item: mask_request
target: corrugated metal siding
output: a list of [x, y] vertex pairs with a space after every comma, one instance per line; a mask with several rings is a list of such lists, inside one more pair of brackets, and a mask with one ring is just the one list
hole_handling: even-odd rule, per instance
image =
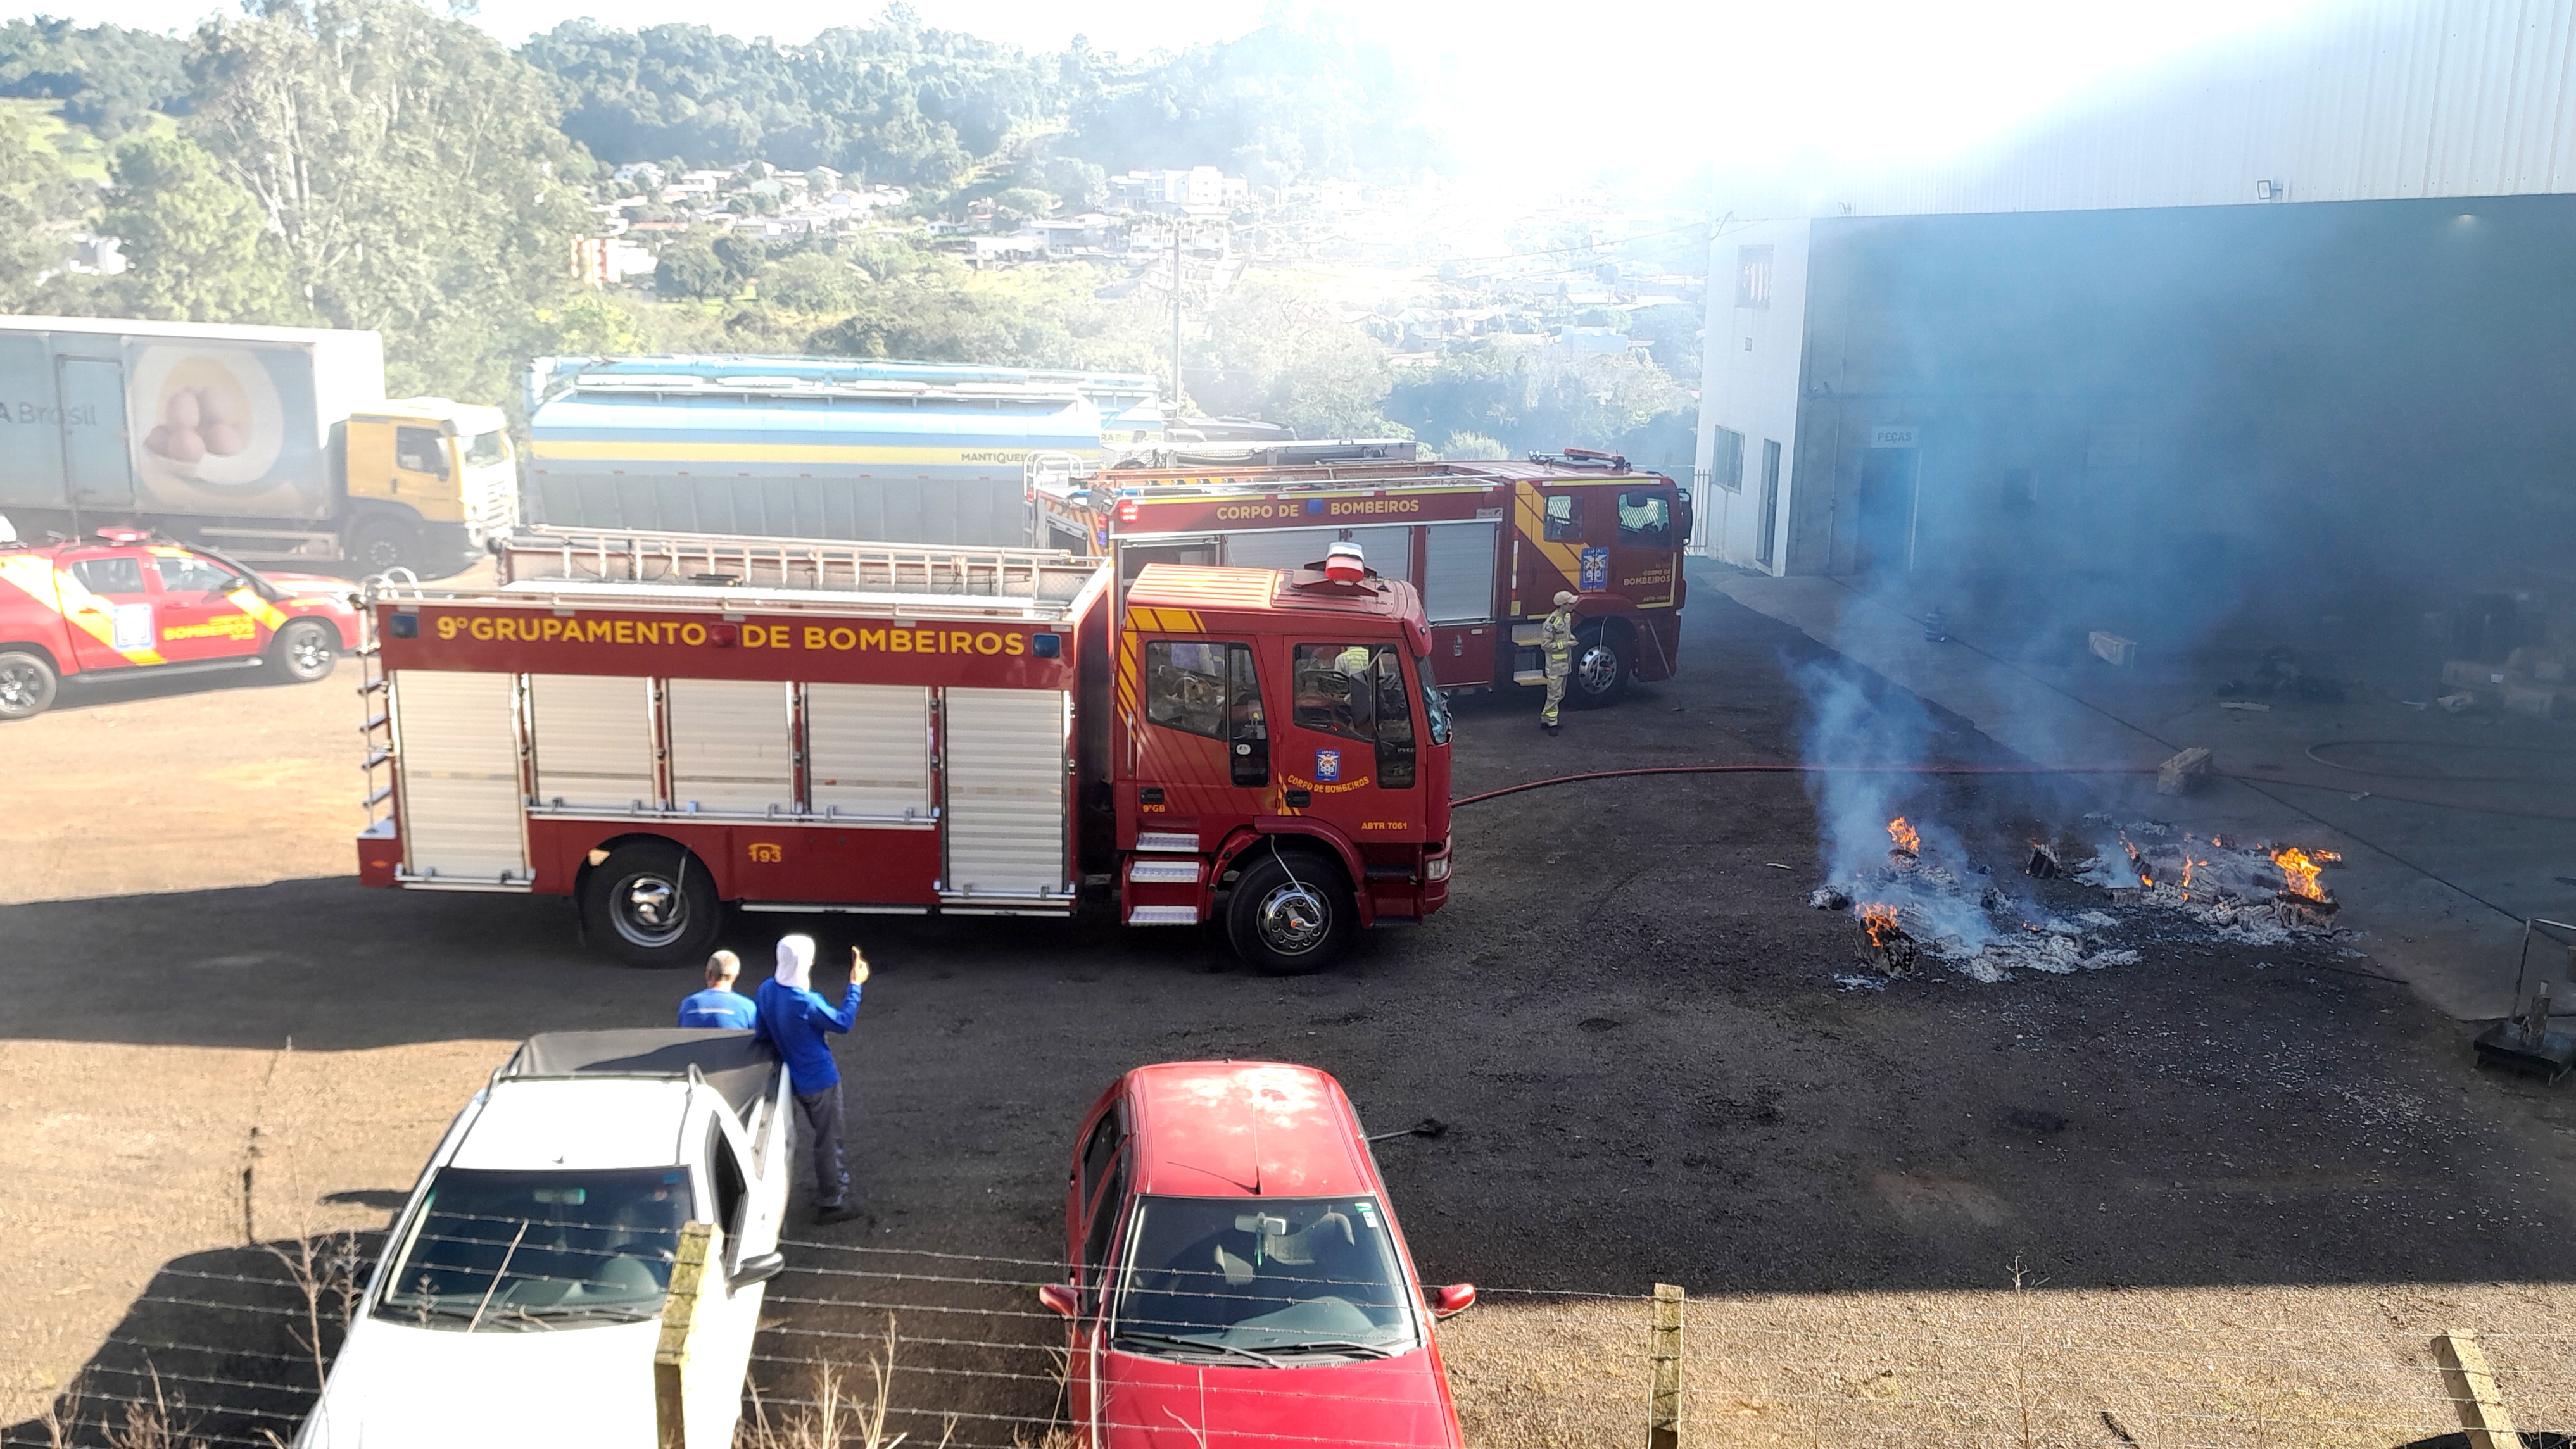
[[667, 682], [673, 801], [678, 809], [727, 814], [796, 813], [790, 686], [779, 682], [690, 679], [680, 678]]
[[945, 691], [947, 892], [952, 895], [1024, 898], [1066, 890], [1068, 871], [1065, 814], [1068, 696], [1060, 691], [952, 688]]
[[406, 670], [393, 674], [391, 690], [406, 867], [414, 875], [463, 880], [527, 879], [513, 710], [514, 675]]
[[817, 683], [807, 686], [806, 715], [810, 804], [814, 811], [832, 816], [927, 820], [930, 812], [928, 691], [922, 687]]
[[1497, 567], [1496, 520], [1479, 520], [1427, 524], [1426, 573], [1422, 592], [1429, 623], [1469, 622], [1492, 619], [1495, 612], [1494, 581]]
[[1747, 215], [1891, 215], [2259, 204], [2257, 182], [2285, 184], [2289, 203], [2576, 192], [2576, 7], [2565, 0], [2360, 0], [2327, 7], [2290, 24], [2228, 38], [2044, 117], [1979, 153], [1948, 164], [1799, 186], [1799, 198], [1740, 212]]
[[631, 677], [554, 675], [530, 675], [531, 727], [538, 802], [554, 808], [614, 812], [659, 808], [659, 792], [655, 782], [655, 746], [648, 680]]

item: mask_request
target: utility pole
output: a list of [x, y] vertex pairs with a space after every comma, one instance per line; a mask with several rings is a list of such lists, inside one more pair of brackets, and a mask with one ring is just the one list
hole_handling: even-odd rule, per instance
[[1172, 245], [1171, 304], [1172, 330], [1172, 400], [1173, 417], [1177, 420], [1182, 404], [1182, 233], [1180, 217], [1175, 216]]

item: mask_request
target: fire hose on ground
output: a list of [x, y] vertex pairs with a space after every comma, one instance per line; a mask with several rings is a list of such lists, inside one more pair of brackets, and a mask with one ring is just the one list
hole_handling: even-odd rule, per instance
[[[1903, 764], [1850, 765], [1836, 764], [1733, 764], [1637, 767], [1579, 773], [1524, 782], [1451, 800], [1452, 809], [1528, 791], [1586, 781], [1660, 775], [1869, 773], [1944, 776], [2104, 776], [2157, 774], [2157, 766], [2058, 767]], [[2429, 807], [2543, 820], [2576, 822], [2576, 814], [2432, 799], [2373, 791], [2372, 798]], [[2250, 785], [2339, 790], [2344, 787], [2268, 776], [2212, 772], [2214, 776]], [[2351, 769], [2332, 761], [2319, 760], [2333, 768]]]

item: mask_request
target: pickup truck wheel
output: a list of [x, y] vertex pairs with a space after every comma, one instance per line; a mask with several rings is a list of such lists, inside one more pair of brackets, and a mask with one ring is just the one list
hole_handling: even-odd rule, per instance
[[1601, 708], [1617, 703], [1625, 694], [1633, 668], [1623, 630], [1604, 625], [1577, 638], [1572, 658], [1567, 703], [1577, 708]]
[[55, 700], [59, 677], [51, 664], [37, 654], [14, 650], [0, 653], [0, 720], [24, 719], [43, 712]]
[[1340, 867], [1303, 852], [1276, 853], [1257, 847], [1258, 856], [1245, 865], [1231, 892], [1225, 916], [1229, 941], [1237, 955], [1264, 975], [1298, 975], [1322, 970], [1342, 957], [1356, 928], [1356, 905]]
[[421, 548], [417, 531], [399, 520], [379, 517], [366, 520], [358, 526], [351, 537], [348, 552], [350, 558], [365, 575], [379, 574], [396, 567], [419, 568]]
[[587, 936], [629, 965], [651, 968], [702, 965], [721, 927], [722, 905], [706, 866], [687, 850], [667, 842], [639, 842], [620, 847], [588, 874], [583, 886], [581, 904]]
[[326, 623], [311, 618], [289, 621], [278, 633], [270, 646], [269, 659], [285, 679], [299, 683], [312, 683], [328, 677], [335, 668], [339, 650], [336, 632]]

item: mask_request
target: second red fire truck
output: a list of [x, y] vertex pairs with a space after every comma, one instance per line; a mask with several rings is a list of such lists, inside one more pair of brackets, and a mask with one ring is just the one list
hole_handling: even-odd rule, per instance
[[1423, 918], [1446, 902], [1449, 868], [1450, 730], [1419, 590], [1327, 553], [1263, 567], [1148, 565], [1119, 593], [1111, 565], [1038, 549], [969, 551], [708, 536], [558, 533], [504, 543], [498, 585], [484, 590], [378, 590], [370, 599], [370, 824], [357, 841], [361, 878], [373, 886], [572, 895], [591, 941], [638, 965], [694, 965], [714, 943], [728, 902], [748, 911], [1071, 916], [1085, 897], [1107, 897], [1131, 926], [1221, 923], [1236, 953], [1267, 972], [1314, 970], [1339, 956], [1359, 927]]
[[1577, 449], [1523, 461], [1416, 461], [1409, 442], [1258, 445], [1229, 455], [1219, 448], [1094, 471], [1058, 454], [1033, 462], [1029, 480], [1034, 542], [1115, 557], [1125, 580], [1152, 562], [1268, 567], [1320, 556], [1333, 541], [1359, 542], [1380, 575], [1413, 583], [1424, 602], [1435, 684], [1461, 691], [1544, 682], [1538, 631], [1559, 590], [1576, 593], [1576, 642], [1567, 703], [1586, 708], [1615, 703], [1630, 682], [1668, 679], [1677, 669], [1685, 586], [1680, 562], [1691, 527], [1689, 494], [1661, 474], [1632, 469], [1623, 457]]

